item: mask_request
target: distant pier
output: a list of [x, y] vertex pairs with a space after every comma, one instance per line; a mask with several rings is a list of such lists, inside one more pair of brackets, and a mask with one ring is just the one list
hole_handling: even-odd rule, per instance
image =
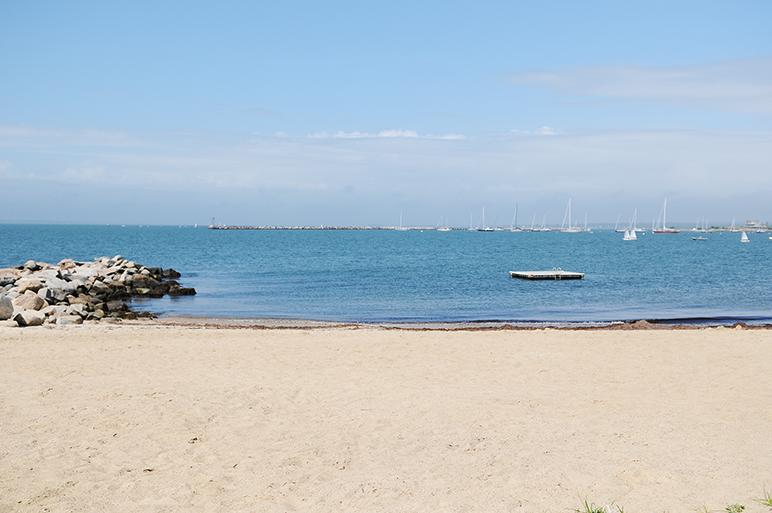
[[[413, 230], [435, 230], [435, 227], [412, 227], [408, 228], [402, 227], [387, 227], [365, 226], [255, 226], [233, 225], [210, 225], [207, 229], [214, 230], [394, 230], [398, 231]], [[451, 230], [466, 230], [466, 228], [451, 228]]]

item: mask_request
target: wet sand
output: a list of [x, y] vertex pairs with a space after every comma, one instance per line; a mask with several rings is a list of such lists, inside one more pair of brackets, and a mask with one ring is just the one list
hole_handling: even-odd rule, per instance
[[772, 487], [772, 331], [716, 328], [681, 330], [406, 330], [371, 327], [294, 327], [290, 329], [242, 329], [146, 323], [0, 330], [0, 511], [378, 511], [555, 512], [580, 507], [585, 498], [601, 506], [613, 502], [629, 513], [722, 510], [729, 504], [742, 503], [748, 513], [770, 510], [753, 500]]

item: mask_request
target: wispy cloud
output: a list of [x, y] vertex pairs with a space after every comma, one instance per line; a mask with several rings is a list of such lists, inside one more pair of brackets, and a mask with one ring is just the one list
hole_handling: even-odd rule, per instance
[[466, 139], [466, 135], [453, 133], [437, 136], [429, 134], [421, 136], [415, 130], [388, 129], [375, 133], [360, 132], [356, 131], [348, 133], [342, 131], [338, 131], [331, 134], [325, 131], [321, 132], [316, 132], [307, 136], [308, 138], [317, 139], [326, 139], [330, 138], [349, 139], [376, 138], [411, 138], [434, 139], [457, 140]]
[[543, 127], [536, 129], [532, 131], [524, 130], [511, 130], [510, 133], [520, 135], [557, 135], [562, 133], [562, 130], [552, 128], [548, 126], [543, 126]]
[[618, 100], [643, 101], [674, 106], [747, 113], [772, 113], [772, 57], [759, 59], [734, 60], [691, 66], [662, 67], [618, 65], [614, 66], [590, 66], [561, 70], [538, 70], [515, 73], [505, 76], [507, 83], [540, 87], [561, 95], [576, 95]]
[[[765, 216], [772, 194], [753, 199], [748, 194], [772, 190], [771, 159], [772, 134], [675, 130], [565, 131], [547, 127], [529, 131], [500, 133], [471, 139], [442, 141], [428, 136], [406, 136], [404, 130], [391, 135], [301, 137], [190, 132], [100, 134], [96, 140], [122, 140], [122, 144], [93, 145], [94, 134], [79, 131], [0, 126], [0, 144], [4, 145], [0, 173], [8, 187], [27, 187], [43, 197], [58, 198], [65, 189], [89, 198], [80, 213], [97, 218], [105, 212], [115, 212], [114, 202], [121, 201], [144, 218], [195, 214], [203, 201], [214, 212], [229, 212], [235, 223], [269, 215], [277, 223], [335, 224], [386, 223], [396, 208], [426, 213], [425, 222], [433, 224], [441, 211], [448, 215], [459, 209], [468, 223], [469, 212], [486, 204], [486, 212], [529, 202], [541, 212], [550, 207], [562, 213], [568, 196], [586, 207], [591, 219], [615, 219], [620, 209], [647, 201], [659, 211], [661, 198], [689, 197], [715, 208], [734, 196], [736, 215]], [[49, 211], [46, 218], [57, 218], [57, 203], [42, 201], [36, 208]], [[22, 209], [23, 202], [12, 195], [6, 200]]]

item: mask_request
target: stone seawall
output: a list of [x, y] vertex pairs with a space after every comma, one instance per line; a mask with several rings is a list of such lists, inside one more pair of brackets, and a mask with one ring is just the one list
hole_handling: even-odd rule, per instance
[[165, 295], [173, 296], [196, 295], [195, 289], [181, 286], [175, 279], [181, 276], [176, 270], [157, 267], [149, 267], [127, 260], [118, 255], [112, 258], [106, 257], [95, 258], [93, 262], [82, 262], [66, 259], [55, 265], [31, 260], [20, 266], [0, 269], [0, 322], [12, 326], [32, 326], [46, 323], [67, 324], [81, 324], [84, 320], [95, 321], [105, 318], [122, 318], [153, 317], [147, 312], [139, 314], [132, 311], [125, 301], [130, 298], [159, 298]]

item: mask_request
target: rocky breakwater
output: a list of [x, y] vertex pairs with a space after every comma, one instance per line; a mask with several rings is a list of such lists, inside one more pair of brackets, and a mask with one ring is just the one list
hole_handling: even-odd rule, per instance
[[106, 257], [97, 258], [92, 262], [82, 262], [66, 259], [55, 265], [30, 260], [22, 266], [0, 269], [0, 323], [13, 326], [34, 326], [46, 323], [67, 324], [80, 324], [85, 320], [97, 321], [104, 318], [122, 318], [153, 317], [148, 313], [136, 314], [124, 301], [130, 298], [159, 298], [165, 295], [176, 296], [195, 295], [195, 289], [181, 286], [175, 279], [181, 276], [176, 270], [149, 267], [127, 260], [118, 255], [112, 258]]

